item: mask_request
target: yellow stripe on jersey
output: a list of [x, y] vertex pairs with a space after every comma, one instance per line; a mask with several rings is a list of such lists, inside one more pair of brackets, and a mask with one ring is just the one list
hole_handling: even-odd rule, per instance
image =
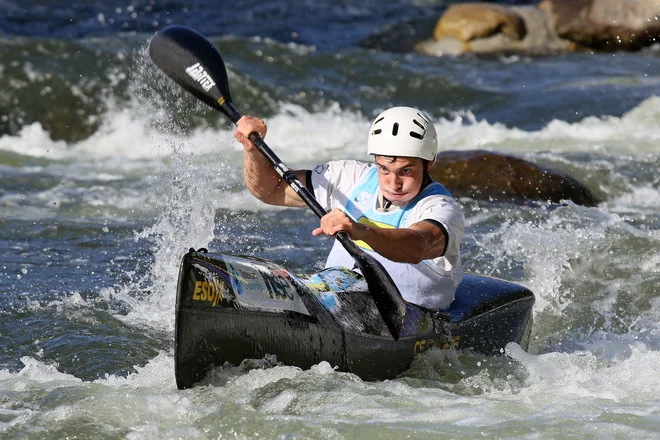
[[[363, 216], [357, 222], [368, 227], [375, 227], [391, 229], [396, 227], [389, 224], [384, 223], [375, 221]], [[361, 240], [358, 240], [354, 243], [361, 248], [372, 251], [373, 249], [365, 242]]]

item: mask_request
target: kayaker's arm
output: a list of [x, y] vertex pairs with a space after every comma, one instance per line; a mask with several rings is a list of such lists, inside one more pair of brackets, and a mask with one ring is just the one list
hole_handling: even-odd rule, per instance
[[[260, 119], [245, 115], [237, 122], [237, 129], [233, 136], [243, 145], [245, 150], [243, 171], [245, 183], [250, 193], [262, 201], [268, 204], [281, 206], [306, 207], [305, 203], [290, 186], [286, 184], [275, 170], [272, 165], [248, 138], [250, 133], [255, 132], [259, 134], [261, 138], [265, 138], [267, 128], [264, 122]], [[307, 185], [308, 170], [292, 170], [303, 185]]]
[[375, 252], [392, 261], [403, 263], [416, 264], [424, 260], [440, 257], [444, 254], [447, 243], [445, 232], [438, 224], [426, 221], [421, 221], [413, 224], [406, 228], [382, 228], [375, 226], [368, 226], [355, 222], [339, 209], [334, 209], [321, 219], [321, 226], [313, 231], [313, 235], [333, 235], [340, 231], [346, 231], [353, 240], [361, 240], [368, 244]]

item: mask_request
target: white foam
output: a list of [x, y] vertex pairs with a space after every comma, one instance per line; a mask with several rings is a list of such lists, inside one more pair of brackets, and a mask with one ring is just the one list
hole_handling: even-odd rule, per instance
[[59, 372], [56, 364], [47, 364], [28, 356], [25, 356], [20, 359], [24, 366], [18, 373], [12, 373], [7, 370], [0, 370], [0, 381], [2, 389], [17, 391], [23, 391], [36, 384], [40, 384], [41, 388], [47, 384], [49, 389], [76, 384], [82, 383], [82, 380], [71, 375]]
[[648, 184], [641, 186], [634, 186], [630, 188], [630, 192], [624, 194], [611, 200], [603, 202], [602, 206], [614, 212], [629, 212], [644, 214], [644, 213], [657, 214], [660, 210], [660, 189]]
[[[586, 208], [570, 203], [566, 206], [548, 211], [536, 210], [533, 220], [523, 221], [519, 220], [502, 222], [496, 229], [477, 238], [483, 256], [492, 256], [492, 270], [498, 270], [513, 259], [524, 267], [526, 281], [522, 282], [536, 294], [535, 312], [562, 315], [573, 303], [582, 304], [590, 298], [590, 305], [604, 316], [616, 312], [616, 304], [624, 298], [626, 292], [637, 292], [646, 296], [650, 294], [651, 282], [658, 268], [657, 247], [660, 234], [630, 224], [627, 218], [601, 208]], [[631, 241], [638, 241], [637, 254], [632, 259], [629, 250], [618, 250]], [[600, 281], [596, 283], [584, 285], [585, 276]]]
[[[656, 374], [657, 366], [660, 362], [660, 351], [648, 350], [643, 344], [626, 345], [625, 351], [617, 350], [618, 360], [601, 359], [589, 351], [578, 351], [570, 353], [555, 352], [538, 355], [527, 354], [515, 344], [508, 344], [506, 353], [524, 365], [529, 375], [527, 381], [531, 386], [525, 388], [523, 393], [537, 405], [549, 406], [556, 405], [558, 410], [568, 412], [573, 405], [585, 404], [600, 407], [600, 401], [638, 403], [643, 407], [657, 400], [657, 394], [660, 390], [660, 375]], [[572, 402], [568, 405], [557, 405], [561, 402]], [[589, 407], [580, 410], [589, 412]]]
[[[38, 122], [27, 125], [15, 136], [3, 135], [0, 139], [0, 149], [36, 157], [89, 161], [112, 157], [134, 160], [152, 160], [169, 157], [172, 153], [206, 155], [218, 158], [229, 153], [233, 165], [240, 165], [242, 147], [232, 138], [233, 129], [210, 127], [198, 127], [188, 136], [157, 130], [157, 122], [168, 119], [165, 110], [151, 109], [147, 114], [139, 102], [135, 102], [119, 109], [108, 102], [109, 111], [103, 116], [101, 126], [92, 136], [78, 143], [68, 144], [63, 141], [54, 141]], [[650, 97], [621, 117], [587, 117], [580, 121], [572, 123], [554, 120], [541, 130], [529, 132], [478, 119], [469, 111], [459, 112], [452, 120], [442, 119], [436, 121], [441, 148], [461, 150], [483, 148], [505, 151], [551, 151], [555, 152], [576, 151], [591, 151], [644, 154], [657, 152], [660, 138], [660, 97]], [[344, 110], [335, 104], [322, 111], [312, 113], [295, 104], [282, 103], [278, 114], [267, 119], [269, 130], [267, 141], [286, 163], [311, 165], [331, 159], [344, 158], [368, 159], [364, 151], [370, 119], [362, 114]]]
[[163, 390], [172, 391], [176, 390], [176, 385], [173, 374], [174, 366], [174, 359], [171, 354], [162, 353], [162, 352], [143, 366], [134, 366], [136, 371], [124, 377], [112, 375], [108, 375], [103, 379], [94, 380], [95, 383], [116, 387], [147, 388], [159, 388]]
[[281, 112], [275, 116], [266, 120], [268, 127], [267, 141], [275, 151], [281, 151], [280, 158], [286, 163], [287, 159], [293, 163], [311, 166], [333, 159], [356, 159], [369, 160], [366, 151], [366, 142], [370, 121], [360, 114], [342, 110], [337, 104], [333, 105], [321, 112], [311, 113], [297, 105], [287, 103], [281, 105]]
[[39, 157], [50, 158], [56, 160], [70, 156], [68, 144], [64, 141], [53, 141], [48, 133], [39, 122], [35, 122], [29, 125], [23, 126], [17, 135], [13, 136], [5, 134], [0, 137], [0, 149], [2, 150], [35, 157]]
[[577, 122], [571, 123], [555, 119], [539, 131], [524, 131], [517, 128], [510, 128], [498, 123], [490, 123], [484, 120], [477, 121], [473, 114], [468, 112], [451, 120], [442, 120], [435, 123], [438, 129], [440, 145], [444, 148], [462, 150], [481, 148], [504, 152], [528, 152], [551, 151], [556, 153], [582, 151], [594, 151], [606, 153], [624, 153], [633, 155], [642, 154], [654, 154], [660, 151], [660, 98], [653, 96], [643, 101], [636, 107], [621, 117], [608, 116], [602, 117], [587, 117]]
[[[31, 358], [24, 358], [25, 367], [18, 373], [0, 372], [0, 389], [12, 394], [12, 409], [0, 412], [12, 420], [0, 425], [0, 432], [28, 424], [37, 431], [90, 418], [111, 432], [122, 431], [127, 438], [176, 437], [183, 435], [194, 438], [200, 436], [199, 426], [204, 426], [206, 435], [210, 432], [242, 438], [269, 433], [285, 433], [295, 429], [331, 432], [339, 425], [344, 436], [349, 432], [370, 436], [382, 433], [383, 424], [397, 429], [399, 433], [439, 435], [458, 431], [472, 438], [493, 428], [515, 438], [517, 422], [527, 427], [532, 423], [540, 433], [551, 433], [556, 423], [579, 422], [579, 432], [590, 432], [603, 424], [599, 419], [613, 413], [634, 414], [641, 420], [650, 422], [657, 411], [660, 378], [656, 373], [660, 353], [638, 342], [630, 344], [609, 358], [591, 352], [595, 345], [569, 353], [557, 352], [535, 355], [527, 354], [516, 344], [509, 344], [505, 351], [527, 372], [524, 378], [499, 378], [484, 366], [477, 374], [461, 379], [456, 389], [464, 389], [468, 393], [463, 395], [447, 391], [441, 382], [425, 381], [412, 386], [405, 381], [364, 382], [351, 374], [337, 373], [325, 362], [306, 370], [283, 366], [234, 374], [222, 385], [208, 384], [188, 390], [177, 391], [173, 376], [173, 357], [162, 352], [144, 366], [136, 366], [136, 372], [124, 377], [110, 376], [90, 382], [83, 382]], [[55, 391], [57, 396], [72, 396], [64, 403], [45, 409], [33, 404], [35, 393]], [[631, 425], [617, 423], [609, 427], [622, 435], [640, 432], [642, 422]], [[498, 381], [513, 383], [523, 381], [519, 386], [499, 386]], [[538, 425], [538, 414], [543, 414], [544, 424]]]

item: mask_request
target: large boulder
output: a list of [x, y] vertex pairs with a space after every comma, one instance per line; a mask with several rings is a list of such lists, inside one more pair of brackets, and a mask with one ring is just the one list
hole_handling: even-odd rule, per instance
[[480, 2], [456, 4], [450, 6], [437, 22], [432, 37], [418, 42], [414, 47], [419, 52], [436, 56], [448, 54], [457, 55], [467, 52], [488, 54], [511, 53], [542, 54], [571, 51], [579, 49], [600, 50], [636, 50], [660, 41], [660, 0], [542, 0], [538, 6], [502, 6]]
[[510, 53], [545, 54], [556, 52], [571, 51], [576, 47], [570, 40], [560, 38], [556, 33], [550, 15], [534, 6], [523, 6], [507, 7], [482, 3], [467, 3], [452, 6], [441, 16], [434, 30], [433, 37], [415, 44], [415, 50], [425, 54], [437, 56], [444, 55], [459, 55], [466, 52], [487, 54]]
[[480, 38], [486, 38], [498, 34], [502, 34], [513, 40], [519, 41], [524, 37], [527, 31], [524, 21], [521, 16], [511, 9], [503, 6], [483, 3], [452, 4], [441, 17], [434, 30], [433, 37], [436, 41], [447, 37], [456, 39], [465, 42]]
[[590, 190], [575, 179], [559, 171], [543, 167], [513, 156], [482, 150], [470, 150], [468, 151], [446, 151], [439, 153], [430, 174], [436, 180], [442, 183], [456, 197], [468, 197], [479, 200], [522, 203], [531, 202], [548, 202], [557, 203], [568, 200], [580, 205], [595, 206], [598, 202]]
[[561, 37], [590, 48], [601, 50], [636, 50], [659, 41], [660, 35], [660, 1], [652, 0], [543, 0], [538, 7], [550, 15], [557, 33]]

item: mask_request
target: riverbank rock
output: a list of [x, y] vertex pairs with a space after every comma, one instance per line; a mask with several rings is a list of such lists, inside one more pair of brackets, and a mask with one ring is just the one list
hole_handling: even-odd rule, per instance
[[[452, 5], [439, 20], [434, 31], [433, 38], [424, 40], [415, 44], [415, 51], [434, 56], [447, 55], [458, 55], [468, 52], [485, 54], [518, 53], [537, 55], [575, 50], [575, 43], [559, 37], [554, 29], [554, 23], [548, 13], [534, 6], [520, 6], [508, 7], [481, 3]], [[464, 29], [460, 32], [454, 30], [458, 25]]]
[[468, 52], [487, 54], [518, 53], [538, 55], [579, 50], [637, 50], [660, 41], [660, 0], [542, 0], [538, 6], [506, 6], [483, 3], [467, 3], [451, 5], [437, 22], [432, 36], [414, 44], [415, 51], [436, 56], [448, 54], [457, 55]]
[[521, 40], [527, 32], [524, 20], [514, 10], [502, 6], [483, 3], [452, 4], [441, 17], [434, 30], [433, 37], [436, 41], [445, 38], [453, 38], [466, 42], [476, 39], [489, 37], [500, 33], [515, 41]]
[[445, 151], [439, 153], [430, 174], [436, 180], [442, 183], [456, 197], [468, 197], [473, 199], [520, 203], [537, 202], [546, 202], [559, 203], [564, 200], [569, 200], [577, 204], [587, 206], [595, 206], [598, 202], [589, 189], [575, 179], [559, 171], [537, 165], [525, 160], [508, 155], [482, 150], [471, 150], [467, 151]]
[[599, 50], [637, 50], [660, 41], [660, 0], [543, 0], [538, 7], [549, 15], [553, 22], [555, 30], [560, 37], [570, 40], [582, 46]]

